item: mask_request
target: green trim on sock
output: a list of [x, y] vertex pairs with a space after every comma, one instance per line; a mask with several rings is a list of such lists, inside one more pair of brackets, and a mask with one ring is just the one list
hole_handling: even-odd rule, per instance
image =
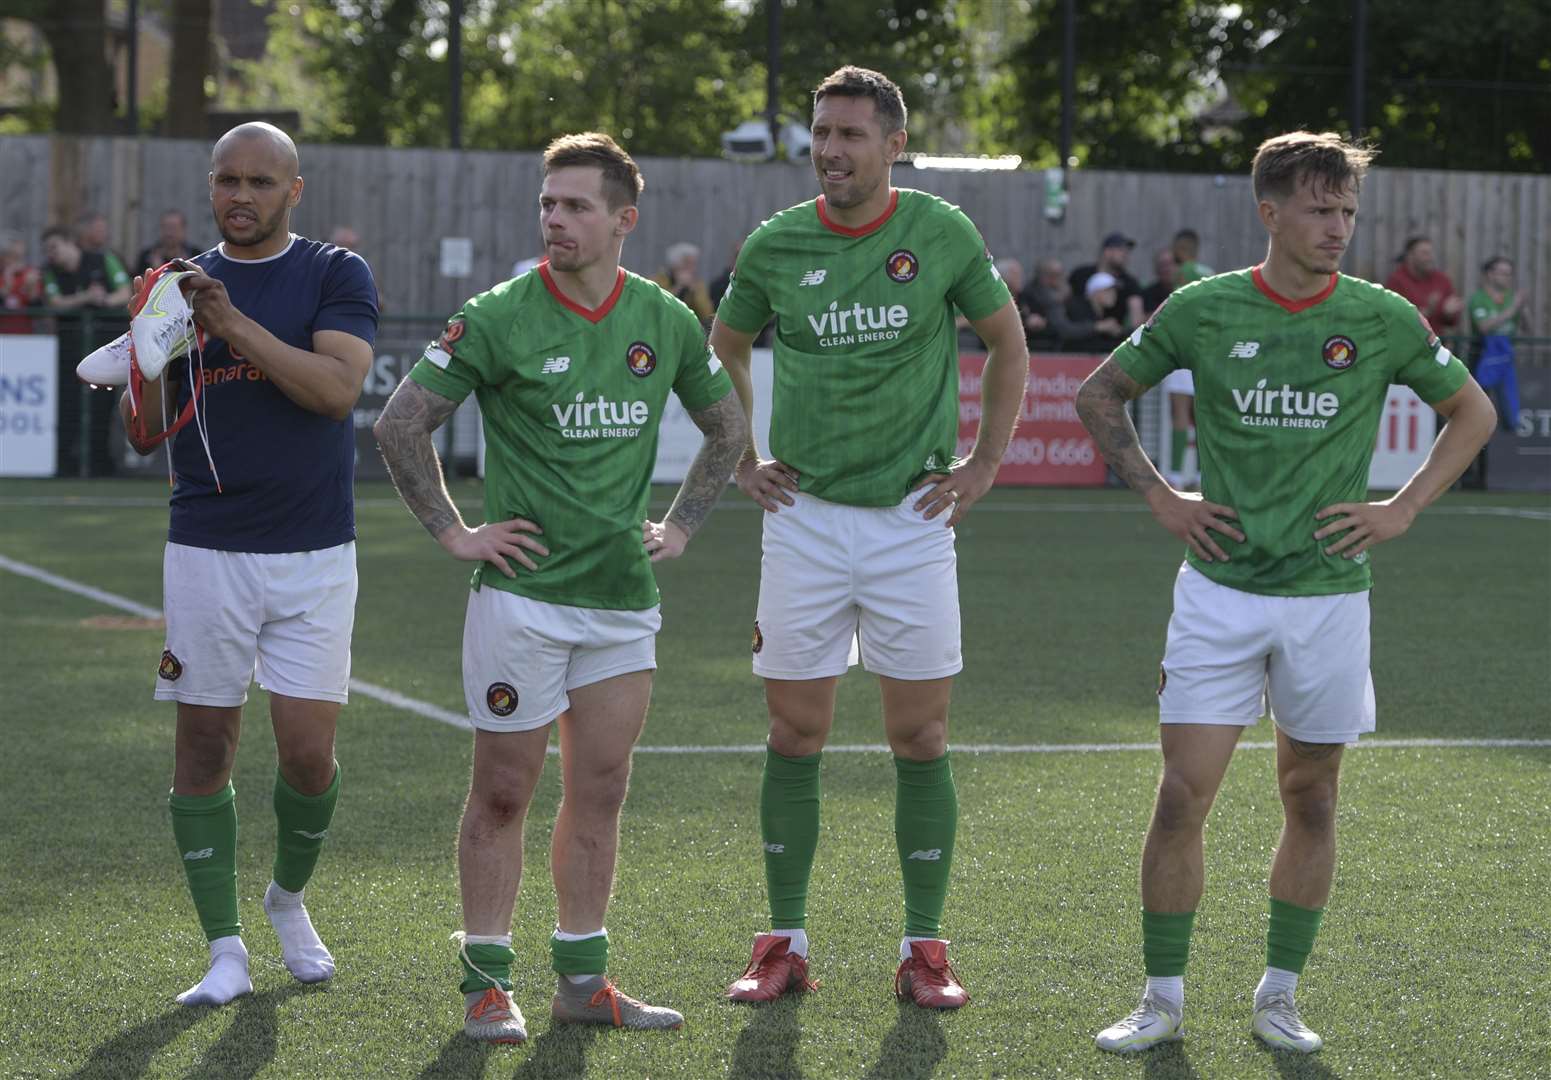
[[1170, 471], [1177, 473], [1182, 471], [1188, 444], [1189, 432], [1184, 429], [1175, 429], [1170, 432]]
[[949, 757], [946, 753], [939, 758], [924, 762], [895, 757], [896, 781], [895, 833], [903, 882], [905, 915], [904, 934], [910, 937], [940, 938], [941, 918], [948, 890], [958, 815], [956, 791]]
[[304, 888], [312, 875], [336, 808], [340, 787], [340, 769], [337, 761], [330, 786], [319, 794], [311, 796], [302, 795], [289, 785], [277, 767], [273, 792], [273, 804], [277, 822], [277, 848], [273, 868], [273, 879], [281, 888], [298, 893]]
[[1142, 917], [1143, 951], [1145, 974], [1150, 977], [1184, 976], [1188, 960], [1189, 945], [1196, 913], [1170, 914], [1144, 911]]
[[459, 957], [464, 974], [460, 987], [463, 993], [480, 992], [493, 986], [491, 980], [502, 989], [508, 991], [512, 989], [510, 971], [515, 955], [512, 947], [494, 944], [470, 944], [464, 946]]
[[238, 830], [234, 786], [229, 782], [222, 790], [207, 796], [187, 796], [169, 792], [168, 804], [173, 832], [197, 915], [208, 941], [241, 934], [236, 885], [236, 849]]
[[1269, 901], [1270, 920], [1267, 937], [1267, 965], [1301, 975], [1311, 951], [1323, 917], [1324, 908], [1313, 909], [1305, 908], [1272, 897]]
[[804, 929], [807, 894], [819, 835], [821, 798], [820, 765], [822, 752], [799, 757], [786, 757], [768, 748], [761, 781], [760, 822], [772, 929]]
[[602, 975], [607, 972], [609, 940], [606, 932], [579, 940], [564, 940], [551, 936], [550, 943], [553, 970], [560, 975]]

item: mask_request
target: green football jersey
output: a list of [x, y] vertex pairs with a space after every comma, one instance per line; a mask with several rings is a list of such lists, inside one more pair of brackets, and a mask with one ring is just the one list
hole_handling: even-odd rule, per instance
[[887, 213], [856, 230], [838, 225], [827, 216], [822, 197], [778, 213], [755, 230], [742, 249], [717, 315], [730, 328], [754, 335], [775, 315], [774, 376], [769, 440], [772, 456], [798, 471], [800, 489], [824, 500], [859, 506], [895, 506], [924, 474], [948, 470], [958, 449], [958, 356], [955, 307], [973, 321], [992, 315], [1011, 299], [974, 224], [956, 207], [926, 192], [894, 190]]
[[[1468, 304], [1471, 332], [1481, 336], [1480, 323], [1498, 315], [1512, 303], [1512, 294], [1505, 294], [1500, 302], [1493, 299], [1484, 287], [1473, 293]], [[1512, 337], [1515, 336], [1518, 319], [1516, 315], [1499, 324], [1491, 333]]]
[[1335, 274], [1323, 294], [1297, 303], [1275, 295], [1255, 268], [1212, 277], [1175, 291], [1149, 321], [1116, 349], [1110, 358], [1138, 382], [1152, 386], [1175, 368], [1188, 368], [1194, 375], [1197, 444], [1205, 499], [1236, 509], [1244, 543], [1213, 534], [1231, 561], [1205, 563], [1189, 552], [1186, 559], [1213, 582], [1245, 591], [1273, 595], [1321, 595], [1360, 591], [1372, 587], [1367, 553], [1351, 559], [1322, 553], [1335, 538], [1315, 541], [1316, 512], [1332, 503], [1366, 501], [1369, 469], [1390, 384], [1405, 384], [1430, 404], [1451, 396], [1468, 381], [1468, 373], [1408, 301], [1374, 283]]
[[488, 585], [545, 602], [579, 607], [640, 610], [658, 603], [658, 591], [642, 537], [660, 425], [670, 388], [691, 413], [710, 406], [732, 390], [730, 379], [710, 353], [699, 321], [685, 305], [651, 282], [621, 269], [613, 295], [593, 311], [564, 298], [544, 265], [468, 300], [409, 374], [417, 384], [457, 402], [474, 392], [480, 407], [486, 442], [484, 516], [489, 523], [522, 516], [539, 524], [548, 557], [533, 556], [537, 573], [511, 562], [515, 579], [482, 562], [473, 574], [473, 588]]

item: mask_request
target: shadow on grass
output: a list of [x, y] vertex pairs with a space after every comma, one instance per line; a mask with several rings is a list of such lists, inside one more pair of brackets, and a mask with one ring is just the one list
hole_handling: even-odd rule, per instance
[[599, 1025], [587, 1024], [552, 1023], [548, 1029], [531, 1042], [528, 1056], [515, 1071], [513, 1080], [544, 1080], [581, 1077], [586, 1071], [588, 1050], [596, 1039], [601, 1029]]
[[487, 1063], [493, 1049], [492, 1044], [467, 1038], [460, 1029], [454, 1033], [443, 1046], [436, 1060], [428, 1065], [419, 1075], [418, 1080], [439, 1080], [443, 1078], [456, 1078], [460, 1080], [476, 1080], [484, 1076]]
[[878, 1061], [865, 1075], [866, 1080], [912, 1080], [930, 1077], [947, 1053], [948, 1045], [941, 1029], [938, 1010], [920, 1008], [912, 1002], [897, 1002], [898, 1015], [895, 1025], [882, 1040]]
[[1191, 1064], [1183, 1041], [1175, 1041], [1160, 1045], [1142, 1053], [1143, 1077], [1147, 1080], [1200, 1080], [1200, 1075]]
[[1328, 1067], [1314, 1055], [1276, 1049], [1266, 1046], [1257, 1040], [1257, 1045], [1262, 1055], [1269, 1058], [1281, 1080], [1340, 1080], [1340, 1074]]
[[803, 1075], [796, 1061], [796, 1054], [801, 1038], [799, 1011], [807, 999], [808, 994], [787, 994], [770, 1003], [749, 1006], [750, 1018], [739, 1035], [728, 1074], [730, 1080], [801, 1080]]
[[[236, 1014], [224, 1033], [210, 1046], [190, 1073], [194, 1076], [219, 1076], [233, 1080], [248, 1080], [272, 1061], [277, 1050], [278, 1004], [307, 989], [296, 984], [243, 997], [228, 1007]], [[99, 1046], [83, 1066], [71, 1075], [68, 1080], [132, 1080], [145, 1074], [154, 1056], [186, 1031], [215, 1012], [211, 1007], [175, 1006], [163, 1014], [116, 1035]]]

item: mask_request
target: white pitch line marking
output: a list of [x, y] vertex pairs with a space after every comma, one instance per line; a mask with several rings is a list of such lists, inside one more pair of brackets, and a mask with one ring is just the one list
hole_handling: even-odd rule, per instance
[[[143, 618], [163, 618], [163, 611], [0, 555], [0, 568]], [[952, 745], [952, 749], [959, 754], [1025, 754], [1092, 753], [1157, 751], [1157, 742], [1124, 743], [1020, 744], [978, 744]], [[353, 677], [348, 685], [352, 691], [388, 705], [465, 731], [472, 728], [467, 716]], [[1397, 739], [1371, 739], [1356, 744], [1360, 748], [1551, 748], [1551, 739], [1465, 739], [1401, 738]], [[764, 752], [764, 744], [741, 744], [733, 745], [647, 745], [635, 747], [635, 753], [673, 755], [751, 754]], [[825, 753], [886, 753], [892, 749], [884, 744], [839, 744], [825, 747]], [[1265, 750], [1276, 746], [1272, 741], [1239, 742], [1238, 749]], [[548, 753], [557, 754], [559, 748], [551, 746]]]

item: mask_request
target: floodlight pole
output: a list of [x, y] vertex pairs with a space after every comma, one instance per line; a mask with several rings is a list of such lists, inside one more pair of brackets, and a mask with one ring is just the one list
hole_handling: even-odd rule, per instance
[[1066, 177], [1072, 152], [1075, 102], [1076, 14], [1074, 0], [1063, 0], [1062, 83], [1062, 94], [1059, 145], [1060, 165]]
[[779, 153], [780, 140], [779, 119], [779, 94], [781, 31], [781, 0], [766, 0], [767, 24], [767, 116], [773, 157]]
[[126, 99], [127, 107], [126, 116], [129, 134], [138, 135], [138, 0], [128, 0], [127, 23], [128, 30], [126, 68], [127, 85], [126, 90]]
[[450, 12], [448, 30], [448, 54], [450, 74], [448, 125], [450, 148], [461, 149], [462, 135], [462, 116], [461, 85], [463, 70], [461, 32], [463, 17], [463, 0], [450, 0]]
[[1366, 49], [1365, 44], [1367, 16], [1367, 0], [1355, 0], [1353, 7], [1353, 52], [1351, 66], [1351, 97], [1350, 122], [1352, 137], [1361, 138], [1364, 124], [1365, 84], [1366, 78]]

